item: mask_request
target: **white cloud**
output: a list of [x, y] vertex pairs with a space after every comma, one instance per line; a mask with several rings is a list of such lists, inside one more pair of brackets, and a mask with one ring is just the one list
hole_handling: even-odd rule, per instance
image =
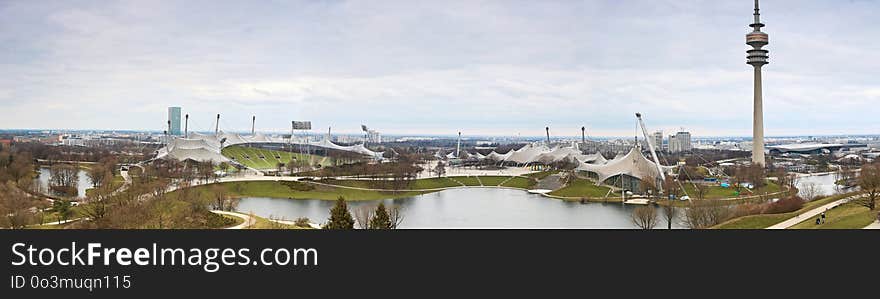
[[[692, 128], [697, 135], [749, 134], [751, 122], [751, 69], [745, 62], [744, 36], [751, 16], [750, 3], [709, 1], [630, 1], [546, 2], [463, 2], [425, 3], [390, 1], [295, 2], [291, 3], [144, 2], [83, 5], [19, 2], [0, 5], [0, 42], [11, 46], [0, 51], [0, 105], [12, 112], [0, 121], [0, 128], [41, 127], [162, 129], [167, 106], [180, 105], [197, 122], [207, 125], [217, 112], [231, 128], [242, 127], [254, 114], [266, 128], [282, 128], [292, 119], [312, 119], [317, 125], [355, 131], [362, 122], [389, 133], [447, 133], [462, 130], [475, 133], [540, 134], [546, 124], [561, 132], [587, 125], [595, 135], [631, 134], [634, 130], [633, 112], [643, 112], [653, 129]], [[805, 120], [820, 120], [827, 131], [866, 132], [877, 127], [870, 116], [880, 93], [874, 73], [880, 60], [876, 21], [867, 11], [879, 9], [878, 3], [830, 3], [818, 1], [772, 1], [763, 8], [771, 39], [772, 64], [765, 68], [765, 108], [768, 135], [809, 133], [819, 128]], [[826, 12], [829, 5], [836, 6], [833, 15]]]

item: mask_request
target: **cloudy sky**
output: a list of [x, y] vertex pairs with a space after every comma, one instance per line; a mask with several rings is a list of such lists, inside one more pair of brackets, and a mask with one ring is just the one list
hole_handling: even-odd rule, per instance
[[[317, 131], [332, 126], [334, 132], [358, 132], [362, 123], [385, 133], [539, 135], [549, 125], [554, 135], [578, 135], [582, 125], [594, 136], [632, 136], [636, 131], [635, 112], [642, 111], [650, 128], [668, 131], [684, 128], [700, 136], [751, 135], [752, 70], [745, 62], [744, 36], [752, 19], [752, 0], [469, 1], [4, 1], [0, 2], [0, 129], [23, 128], [122, 129], [163, 130], [168, 106], [180, 106], [191, 116], [191, 128], [211, 131], [215, 114], [222, 113], [221, 130], [250, 130], [250, 117], [256, 114], [258, 130], [285, 130], [291, 120], [311, 120]], [[762, 2], [762, 19], [770, 36], [771, 64], [764, 69], [766, 135], [865, 133], [880, 132], [880, 2], [863, 0], [766, 0]]]

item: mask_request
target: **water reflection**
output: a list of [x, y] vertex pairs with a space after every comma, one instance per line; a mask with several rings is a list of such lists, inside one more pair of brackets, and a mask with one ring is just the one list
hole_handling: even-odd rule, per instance
[[[58, 196], [62, 195], [54, 191], [49, 190], [49, 181], [51, 176], [50, 167], [41, 167], [40, 169], [39, 176], [35, 179], [35, 183], [39, 191], [44, 194], [48, 194]], [[85, 170], [80, 169], [78, 173], [77, 196], [79, 198], [85, 198], [85, 190], [92, 187]]]
[[815, 186], [818, 193], [817, 195], [822, 195], [826, 196], [853, 191], [858, 189], [847, 188], [843, 186], [836, 185], [837, 176], [833, 174], [825, 174], [823, 175], [818, 175], [798, 177], [796, 181], [796, 185], [799, 191], [799, 196], [805, 197], [809, 195], [807, 189], [811, 184]]
[[[624, 206], [618, 203], [593, 203], [583, 204], [552, 199], [518, 190], [479, 188], [473, 189], [455, 189], [407, 198], [383, 201], [386, 205], [393, 204], [401, 207], [404, 215], [403, 228], [589, 228], [628, 229], [635, 228], [631, 221], [631, 212], [634, 206]], [[241, 199], [236, 210], [246, 213], [252, 212], [257, 216], [281, 218], [291, 220], [301, 217], [307, 217], [313, 222], [324, 223], [329, 216], [329, 209], [334, 205], [334, 201], [314, 200], [293, 200], [289, 199], [252, 197]], [[364, 205], [375, 206], [379, 201], [353, 201], [348, 203], [351, 210]], [[666, 228], [666, 223], [661, 209], [657, 210], [660, 217], [658, 228]], [[682, 228], [678, 221], [674, 221], [673, 228]]]

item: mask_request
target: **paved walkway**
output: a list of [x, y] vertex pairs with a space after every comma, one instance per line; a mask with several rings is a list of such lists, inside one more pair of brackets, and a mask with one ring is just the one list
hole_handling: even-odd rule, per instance
[[31, 226], [35, 227], [40, 226], [47, 226], [56, 225], [65, 224], [80, 220], [82, 218], [76, 218], [74, 219], [62, 220], [58, 221], [43, 223], [44, 224], [40, 224], [28, 225]]
[[850, 201], [859, 195], [844, 198], [827, 204], [813, 209], [784, 221], [774, 225], [766, 228], [767, 229], [786, 229], [795, 225], [805, 220], [812, 219], [824, 212], [840, 205], [846, 203]]
[[866, 229], [880, 229], [880, 221], [876, 221], [871, 224], [863, 228]]
[[550, 175], [539, 181], [534, 188], [535, 189], [556, 190], [564, 187], [562, 175], [558, 173], [556, 174]]

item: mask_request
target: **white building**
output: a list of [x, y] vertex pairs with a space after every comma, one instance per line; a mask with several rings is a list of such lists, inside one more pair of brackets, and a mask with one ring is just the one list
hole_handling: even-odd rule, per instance
[[670, 135], [668, 144], [668, 148], [669, 152], [674, 153], [688, 151], [692, 150], [691, 135], [689, 132], [679, 132], [674, 135]]
[[368, 130], [367, 135], [367, 142], [372, 143], [381, 143], [382, 141], [381, 135], [378, 131], [372, 130]]
[[653, 136], [653, 144], [655, 148], [655, 150], [660, 151], [662, 151], [663, 147], [663, 132], [661, 131], [656, 131]]

